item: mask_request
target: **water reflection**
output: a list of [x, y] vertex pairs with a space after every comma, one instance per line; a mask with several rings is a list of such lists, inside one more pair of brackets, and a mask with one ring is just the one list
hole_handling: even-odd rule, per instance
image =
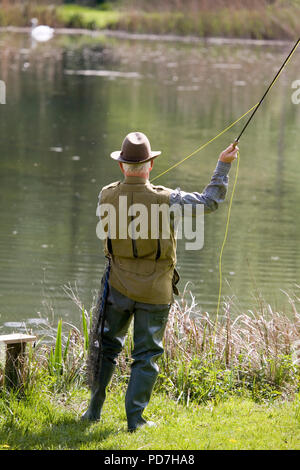
[[[134, 128], [149, 135], [153, 147], [163, 150], [162, 158], [156, 160], [153, 173], [157, 174], [187, 155], [236, 119], [257, 102], [288, 51], [290, 45], [259, 47], [220, 45], [140, 42], [79, 36], [58, 36], [52, 42], [32, 47], [27, 34], [0, 34], [0, 78], [7, 83], [7, 104], [0, 107], [1, 156], [0, 167], [0, 197], [1, 219], [0, 246], [0, 324], [9, 330], [11, 322], [24, 323], [26, 327], [38, 327], [31, 319], [46, 316], [78, 321], [77, 309], [66, 297], [62, 287], [66, 283], [76, 284], [83, 303], [90, 305], [93, 294], [98, 287], [103, 267], [102, 247], [95, 234], [97, 197], [101, 186], [120, 178], [118, 167], [107, 157], [111, 151], [120, 147], [123, 137]], [[258, 290], [271, 304], [289, 305], [281, 290], [293, 290], [299, 279], [299, 187], [297, 180], [300, 108], [291, 103], [291, 84], [297, 77], [299, 55], [292, 61], [241, 141], [241, 168], [224, 259], [224, 293], [236, 297], [236, 308], [251, 308], [255, 303], [254, 296]], [[205, 246], [201, 252], [186, 252], [181, 241], [178, 248], [178, 263], [182, 278], [181, 289], [188, 281], [200, 307], [212, 313], [216, 305], [218, 290], [218, 259], [225, 226], [227, 202], [216, 213], [207, 217], [205, 228]], [[210, 178], [220, 151], [234, 139], [240, 128], [236, 128], [181, 166], [164, 176], [157, 183], [190, 191], [201, 191]]]

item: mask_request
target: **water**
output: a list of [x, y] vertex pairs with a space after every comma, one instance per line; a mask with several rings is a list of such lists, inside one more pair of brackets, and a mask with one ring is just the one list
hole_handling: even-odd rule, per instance
[[[1, 158], [0, 163], [0, 199], [1, 221], [0, 244], [0, 328], [4, 331], [21, 330], [25, 327], [36, 330], [45, 318], [79, 323], [79, 311], [63, 290], [64, 285], [76, 286], [80, 299], [88, 308], [98, 287], [104, 264], [101, 242], [95, 236], [97, 196], [102, 186], [120, 178], [119, 169], [109, 157], [111, 151], [119, 149], [124, 136], [132, 130], [139, 130], [149, 135], [153, 150], [162, 150], [162, 156], [155, 161], [153, 177], [190, 153], [240, 116], [257, 102], [289, 51], [290, 46], [218, 45], [134, 41], [100, 37], [58, 35], [50, 43], [34, 45], [26, 34], [0, 33], [0, 77], [7, 85], [7, 105], [0, 105]], [[299, 52], [293, 59], [250, 125], [240, 144], [241, 162], [228, 239], [223, 258], [224, 295], [234, 298], [236, 311], [255, 308], [258, 291], [274, 307], [290, 311], [287, 296], [281, 291], [296, 292], [300, 271], [299, 242], [300, 217], [299, 212], [300, 190], [299, 183], [300, 105], [291, 104], [292, 82], [299, 77]], [[183, 241], [178, 245], [178, 265], [181, 276], [180, 290], [188, 283], [201, 311], [215, 312], [218, 293], [218, 259], [224, 234], [229, 197], [218, 211], [206, 217], [204, 250], [186, 253]], [[206, 149], [160, 179], [156, 183], [175, 188], [179, 186], [186, 191], [201, 191], [209, 181], [219, 154], [239, 133], [241, 123]], [[231, 191], [235, 166], [231, 170]]]

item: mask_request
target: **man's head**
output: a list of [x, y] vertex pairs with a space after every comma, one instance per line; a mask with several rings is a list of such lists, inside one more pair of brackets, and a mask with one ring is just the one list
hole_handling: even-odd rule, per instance
[[111, 157], [118, 162], [122, 171], [125, 175], [149, 177], [149, 173], [153, 166], [153, 159], [160, 155], [161, 151], [152, 151], [151, 148], [150, 143], [146, 135], [140, 132], [132, 132], [125, 137], [122, 144], [122, 149], [111, 153]]

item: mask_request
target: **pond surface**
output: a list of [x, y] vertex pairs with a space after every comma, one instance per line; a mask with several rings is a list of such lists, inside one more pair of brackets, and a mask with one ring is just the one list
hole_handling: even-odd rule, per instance
[[[124, 136], [132, 130], [143, 131], [150, 139], [153, 150], [162, 150], [162, 156], [155, 161], [153, 177], [186, 156], [238, 118], [258, 101], [291, 48], [290, 44], [278, 46], [237, 45], [187, 44], [178, 42], [140, 41], [78, 35], [58, 35], [50, 43], [32, 44], [27, 34], [0, 33], [0, 79], [6, 82], [6, 105], [0, 105], [0, 132], [1, 146], [0, 169], [0, 324], [3, 332], [24, 327], [38, 328], [41, 318], [62, 318], [75, 324], [79, 323], [78, 309], [66, 295], [62, 286], [69, 284], [76, 289], [81, 300], [88, 308], [98, 288], [104, 264], [101, 244], [95, 233], [97, 196], [102, 186], [119, 179], [119, 168], [109, 157], [111, 151], [119, 149]], [[255, 308], [259, 294], [275, 308], [290, 309], [285, 292], [297, 292], [300, 278], [299, 234], [300, 226], [299, 143], [300, 106], [291, 103], [292, 83], [299, 78], [300, 54], [296, 54], [251, 123], [240, 143], [241, 161], [228, 238], [223, 257], [223, 294], [234, 299], [236, 312]], [[178, 247], [178, 266], [181, 276], [180, 289], [184, 289], [186, 282], [201, 310], [214, 314], [218, 296], [218, 260], [225, 228], [229, 196], [216, 212], [206, 217], [204, 248], [200, 251], [185, 251], [183, 240]], [[169, 187], [201, 192], [210, 179], [220, 152], [234, 139], [241, 129], [243, 121], [204, 150], [155, 182]], [[234, 177], [235, 164], [230, 173], [229, 197]]]

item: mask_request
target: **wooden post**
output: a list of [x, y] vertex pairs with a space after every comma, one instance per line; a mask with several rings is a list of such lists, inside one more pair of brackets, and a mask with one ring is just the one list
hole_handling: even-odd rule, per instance
[[6, 359], [4, 377], [4, 383], [7, 388], [21, 389], [23, 385], [23, 370], [25, 355], [26, 343], [36, 341], [36, 336], [20, 334], [9, 334], [0, 336], [0, 342], [4, 342], [6, 345]]

